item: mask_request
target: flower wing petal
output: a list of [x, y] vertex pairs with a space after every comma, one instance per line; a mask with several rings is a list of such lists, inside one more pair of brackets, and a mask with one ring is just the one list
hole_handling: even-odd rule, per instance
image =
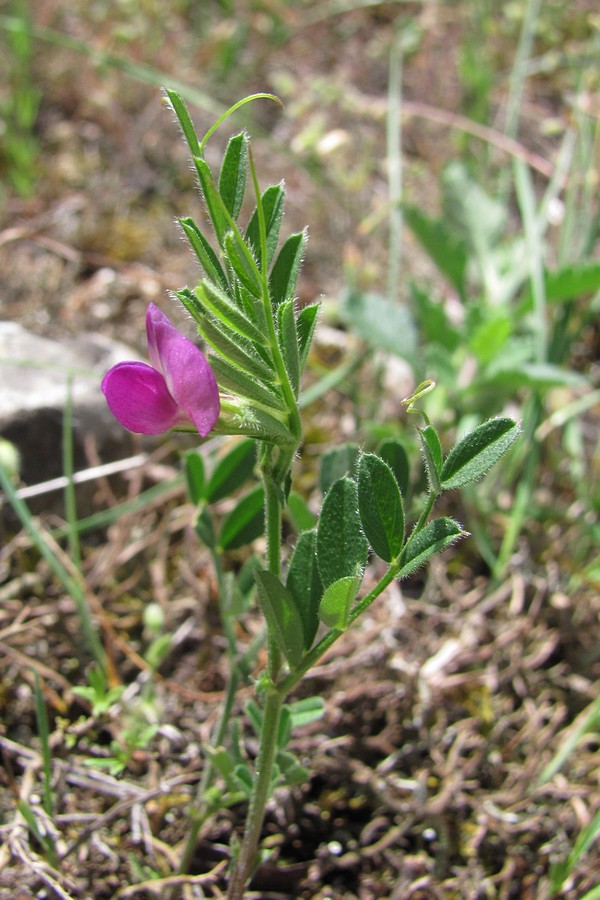
[[220, 402], [217, 382], [210, 366], [203, 354], [195, 344], [177, 331], [171, 324], [168, 319], [160, 314], [160, 318], [154, 315], [151, 326], [153, 343], [158, 357], [158, 369], [163, 373], [168, 390], [176, 403], [193, 423], [201, 436], [205, 437], [213, 428], [218, 418], [220, 410]]
[[111, 411], [120, 424], [132, 432], [152, 435], [166, 432], [184, 419], [178, 406], [168, 390], [165, 379], [161, 373], [145, 363], [132, 361], [119, 363], [110, 369], [103, 378], [101, 387]]

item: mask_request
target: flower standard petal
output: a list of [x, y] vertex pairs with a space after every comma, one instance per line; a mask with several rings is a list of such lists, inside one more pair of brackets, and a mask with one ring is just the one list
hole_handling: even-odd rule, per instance
[[119, 363], [110, 369], [103, 378], [101, 387], [111, 411], [115, 417], [124, 427], [133, 432], [151, 435], [164, 433], [186, 418], [169, 392], [164, 376], [155, 369], [145, 363], [132, 361]]
[[146, 327], [148, 352], [151, 364], [157, 371], [162, 371], [161, 362], [157, 344], [158, 340], [157, 329], [157, 325], [163, 325], [174, 330], [176, 330], [166, 315], [153, 303], [149, 303], [146, 314]]
[[220, 402], [217, 382], [210, 366], [203, 354], [195, 344], [177, 331], [166, 317], [155, 307], [152, 313], [149, 307], [147, 319], [148, 341], [151, 360], [164, 376], [169, 392], [176, 403], [193, 423], [201, 436], [205, 437], [213, 428], [218, 418], [220, 410]]

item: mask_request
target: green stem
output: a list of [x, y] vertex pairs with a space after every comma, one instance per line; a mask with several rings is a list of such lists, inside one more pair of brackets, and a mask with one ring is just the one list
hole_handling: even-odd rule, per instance
[[243, 900], [246, 885], [252, 873], [256, 858], [266, 806], [271, 790], [272, 771], [277, 745], [277, 738], [280, 714], [283, 700], [279, 692], [271, 683], [265, 701], [259, 753], [256, 763], [255, 779], [246, 820], [246, 825], [239, 856], [231, 880], [227, 896], [229, 900]]
[[[254, 867], [267, 803], [271, 792], [272, 772], [277, 746], [279, 719], [284, 697], [275, 687], [282, 663], [282, 654], [273, 636], [268, 635], [268, 688], [264, 704], [263, 719], [259, 751], [256, 763], [253, 791], [250, 800], [239, 857], [234, 869], [228, 893], [229, 900], [236, 900], [243, 897], [245, 887]], [[283, 491], [282, 482], [274, 474], [274, 458], [280, 448], [264, 445], [261, 468], [265, 494], [265, 514], [266, 560], [269, 571], [278, 577], [281, 573], [281, 540]]]
[[267, 550], [266, 564], [270, 572], [279, 577], [281, 562], [281, 520], [282, 516], [281, 501], [281, 486], [274, 480], [271, 468], [271, 459], [274, 452], [276, 452], [275, 448], [267, 447], [265, 455], [265, 461], [262, 467], [262, 474], [265, 496], [265, 530]]

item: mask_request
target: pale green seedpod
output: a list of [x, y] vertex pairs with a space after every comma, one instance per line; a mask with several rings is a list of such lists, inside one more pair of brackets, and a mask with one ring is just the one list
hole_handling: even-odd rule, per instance
[[156, 634], [160, 633], [164, 626], [164, 612], [159, 604], [154, 602], [149, 604], [144, 608], [143, 619], [144, 625], [152, 634]]

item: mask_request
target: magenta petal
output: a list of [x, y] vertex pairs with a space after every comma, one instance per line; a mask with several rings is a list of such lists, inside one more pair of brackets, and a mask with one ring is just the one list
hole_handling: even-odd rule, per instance
[[220, 410], [220, 402], [217, 382], [209, 364], [200, 350], [189, 340], [173, 327], [167, 317], [151, 305], [148, 310], [147, 320], [148, 342], [150, 358], [154, 365], [163, 373], [169, 392], [177, 404], [191, 420], [201, 436], [205, 437], [213, 428], [218, 418]]
[[162, 371], [161, 363], [157, 343], [157, 326], [161, 325], [171, 329], [179, 334], [171, 323], [167, 316], [151, 302], [148, 306], [146, 316], [146, 325], [148, 352], [151, 364], [157, 371]]
[[109, 407], [115, 417], [124, 427], [133, 432], [151, 435], [163, 433], [182, 421], [183, 417], [176, 402], [170, 394], [165, 379], [161, 373], [144, 363], [131, 361], [119, 363], [109, 370], [104, 377], [101, 386]]

